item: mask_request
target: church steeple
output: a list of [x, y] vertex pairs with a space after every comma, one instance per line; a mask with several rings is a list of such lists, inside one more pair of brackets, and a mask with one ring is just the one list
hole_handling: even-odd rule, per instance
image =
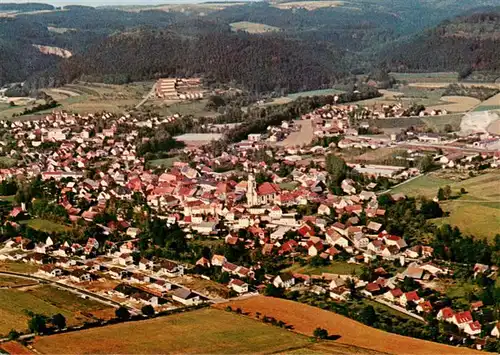
[[249, 206], [254, 206], [258, 204], [257, 198], [256, 183], [253, 174], [249, 174], [248, 176], [247, 187], [247, 194], [246, 192], [247, 204]]

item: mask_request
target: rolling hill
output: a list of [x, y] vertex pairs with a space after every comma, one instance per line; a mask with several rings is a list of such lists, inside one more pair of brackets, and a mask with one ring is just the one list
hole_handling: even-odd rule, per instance
[[500, 71], [500, 8], [470, 14], [466, 16], [461, 16], [449, 21], [445, 21], [438, 26], [423, 33], [387, 51], [384, 55], [386, 64], [395, 71], [439, 71], [460, 70], [465, 74], [473, 70], [479, 71], [483, 70], [494, 71]]

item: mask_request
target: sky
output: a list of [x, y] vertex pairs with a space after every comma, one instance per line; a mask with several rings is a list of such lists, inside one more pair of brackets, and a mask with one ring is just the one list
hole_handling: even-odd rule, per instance
[[175, 3], [194, 3], [203, 2], [207, 0], [28, 0], [24, 1], [8, 0], [0, 0], [0, 4], [3, 3], [20, 3], [35, 2], [51, 4], [56, 6], [75, 5], [101, 6], [112, 5], [114, 6], [119, 5], [153, 5]]

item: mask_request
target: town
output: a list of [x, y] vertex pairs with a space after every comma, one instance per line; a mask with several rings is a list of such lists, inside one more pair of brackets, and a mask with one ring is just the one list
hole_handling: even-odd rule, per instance
[[[255, 297], [259, 294], [289, 299], [332, 310], [372, 326], [406, 335], [406, 328], [384, 324], [388, 314], [411, 323], [413, 336], [458, 346], [495, 349], [500, 332], [495, 284], [500, 240], [498, 234], [493, 246], [469, 238], [446, 224], [436, 228], [427, 221], [445, 216], [439, 203], [468, 194], [464, 188], [454, 192], [450, 186], [441, 186], [428, 198], [407, 196], [396, 189], [432, 172], [469, 178], [497, 172], [500, 138], [488, 132], [475, 132], [462, 137], [446, 133], [430, 133], [413, 129], [384, 136], [373, 123], [386, 117], [421, 114], [389, 106], [379, 113], [354, 104], [331, 103], [317, 108], [294, 120], [274, 121], [260, 133], [248, 132], [245, 139], [225, 143], [222, 152], [213, 141], [202, 142], [209, 133], [201, 133], [195, 142], [177, 140], [168, 134], [168, 128], [188, 119], [179, 115], [163, 118], [132, 114], [120, 115], [109, 113], [82, 115], [56, 111], [37, 120], [0, 122], [1, 152], [6, 159], [16, 159], [17, 165], [0, 169], [2, 195], [12, 197], [2, 204], [3, 221], [0, 275], [24, 277], [50, 284], [117, 309], [116, 316], [150, 314]], [[482, 291], [451, 300], [446, 294], [447, 286], [466, 281]], [[362, 160], [351, 152], [379, 152], [396, 148], [398, 153], [382, 159]], [[150, 166], [148, 154], [156, 157], [160, 151], [171, 151], [162, 159], [172, 161], [168, 168]]]

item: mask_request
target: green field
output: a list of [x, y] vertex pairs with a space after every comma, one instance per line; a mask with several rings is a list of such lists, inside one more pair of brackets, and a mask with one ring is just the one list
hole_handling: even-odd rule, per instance
[[288, 349], [307, 347], [310, 343], [307, 337], [236, 314], [214, 309], [202, 309], [189, 312], [137, 322], [125, 323], [75, 332], [38, 338], [33, 345], [38, 352], [56, 354], [79, 354], [83, 352], [95, 354], [105, 353], [124, 354], [153, 354], [166, 353], [177, 354], [181, 353], [188, 354], [202, 353], [209, 354], [221, 353], [232, 354], [250, 354], [284, 352]]
[[500, 110], [500, 106], [498, 105], [483, 105], [485, 106], [480, 106], [476, 107], [473, 111], [475, 112], [490, 111], [496, 110]]
[[329, 273], [345, 275], [350, 275], [354, 273], [359, 275], [361, 272], [362, 266], [358, 264], [350, 264], [346, 262], [337, 262], [335, 261], [330, 264], [325, 266], [315, 267], [308, 265], [302, 266], [297, 263], [286, 269], [283, 271], [288, 271], [294, 273], [306, 274], [311, 275], [320, 275], [323, 273]]
[[178, 157], [170, 157], [172, 158], [157, 159], [148, 161], [147, 163], [148, 167], [153, 168], [161, 167], [164, 168], [168, 168], [172, 167], [174, 163], [180, 161]]
[[444, 211], [449, 212], [449, 216], [434, 220], [435, 224], [440, 224], [447, 223], [451, 225], [459, 227], [463, 233], [481, 237], [491, 238], [499, 231], [500, 221], [500, 172], [494, 171], [458, 182], [446, 179], [439, 178], [429, 175], [422, 176], [392, 190], [391, 193], [403, 193], [410, 196], [423, 196], [430, 198], [435, 197], [439, 188], [449, 185], [456, 196], [462, 187], [466, 190], [467, 194], [448, 201], [443, 201], [440, 203]]
[[66, 318], [68, 325], [80, 324], [90, 319], [79, 312], [89, 312], [102, 310], [108, 308], [100, 303], [89, 300], [85, 300], [72, 293], [46, 285], [34, 286], [27, 289], [0, 289], [0, 334], [6, 334], [13, 328], [20, 331], [26, 331], [28, 317], [26, 314], [26, 310], [50, 316], [59, 313], [63, 314]]
[[51, 220], [41, 219], [29, 219], [31, 220], [22, 221], [19, 223], [23, 223], [36, 230], [42, 231], [48, 233], [60, 233], [65, 232], [70, 230], [71, 228], [62, 224], [50, 221]]
[[410, 83], [413, 82], [458, 82], [458, 72], [445, 72], [423, 73], [400, 73], [392, 72], [389, 74], [397, 80], [402, 81], [406, 81]]
[[324, 89], [318, 90], [306, 91], [295, 93], [290, 94], [286, 97], [296, 100], [298, 97], [315, 96], [320, 96], [333, 95], [343, 93], [343, 92], [344, 91], [331, 88], [332, 89]]
[[419, 177], [414, 179], [391, 190], [390, 193], [393, 194], [402, 193], [409, 196], [423, 196], [428, 198], [432, 198], [436, 195], [439, 188], [453, 183], [453, 181], [441, 178], [435, 177], [431, 175], [423, 175]]
[[440, 116], [431, 116], [421, 117], [421, 120], [425, 123], [427, 127], [432, 129], [435, 132], [444, 132], [445, 128], [445, 124], [446, 125], [450, 124], [454, 132], [460, 130], [460, 125], [462, 120], [463, 114], [457, 113], [459, 114], [452, 114]]

